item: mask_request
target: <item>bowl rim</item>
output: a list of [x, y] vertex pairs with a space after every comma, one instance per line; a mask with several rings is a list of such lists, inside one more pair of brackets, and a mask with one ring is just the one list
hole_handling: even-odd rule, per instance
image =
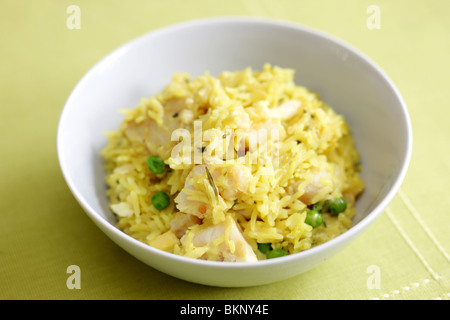
[[[182, 263], [220, 269], [239, 269], [260, 268], [297, 261], [318, 255], [323, 252], [331, 250], [340, 243], [347, 242], [371, 225], [374, 220], [378, 218], [397, 193], [406, 175], [410, 163], [412, 151], [412, 131], [410, 117], [404, 99], [392, 80], [372, 59], [348, 43], [335, 36], [309, 26], [283, 20], [259, 17], [241, 16], [220, 16], [184, 21], [152, 30], [134, 38], [124, 43], [103, 57], [88, 70], [77, 83], [69, 95], [64, 105], [58, 122], [56, 139], [57, 155], [61, 171], [71, 192], [87, 214], [99, 227], [104, 228], [128, 244], [138, 247], [151, 255], [156, 255]], [[161, 36], [167, 33], [175, 32], [188, 28], [214, 24], [238, 24], [246, 24], [262, 25], [270, 27], [284, 28], [307, 34], [335, 44], [354, 54], [377, 72], [382, 79], [386, 82], [399, 102], [401, 111], [406, 127], [406, 151], [401, 162], [401, 167], [392, 186], [380, 203], [375, 207], [361, 220], [347, 231], [320, 245], [300, 252], [275, 259], [260, 260], [255, 262], [220, 262], [195, 259], [178, 255], [154, 248], [130, 236], [119, 229], [96, 212], [78, 189], [69, 173], [62, 151], [64, 147], [62, 134], [71, 102], [85, 82], [103, 66], [121, 55], [130, 48], [153, 37]]]

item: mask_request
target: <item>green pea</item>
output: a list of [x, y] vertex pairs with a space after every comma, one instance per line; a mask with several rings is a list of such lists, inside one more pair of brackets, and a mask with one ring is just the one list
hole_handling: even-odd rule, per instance
[[309, 210], [307, 213], [305, 220], [305, 223], [313, 227], [313, 228], [317, 228], [319, 226], [323, 224], [323, 218], [321, 214], [316, 210]]
[[343, 197], [340, 197], [330, 202], [328, 209], [329, 209], [330, 213], [336, 216], [340, 213], [346, 210], [347, 206], [347, 204]]
[[266, 254], [273, 249], [272, 248], [272, 247], [270, 243], [257, 243], [258, 249], [258, 250], [264, 254]]
[[159, 174], [164, 172], [165, 170], [165, 166], [166, 166], [162, 159], [156, 156], [150, 156], [147, 160], [147, 165], [150, 171], [151, 171], [156, 174]]
[[162, 210], [166, 208], [170, 205], [170, 198], [168, 194], [163, 191], [159, 191], [159, 192], [155, 194], [152, 198], [152, 203], [155, 208], [159, 210]]
[[282, 249], [276, 248], [278, 249], [274, 249], [268, 252], [266, 255], [268, 259], [276, 258], [288, 255], [288, 251], [284, 249]]

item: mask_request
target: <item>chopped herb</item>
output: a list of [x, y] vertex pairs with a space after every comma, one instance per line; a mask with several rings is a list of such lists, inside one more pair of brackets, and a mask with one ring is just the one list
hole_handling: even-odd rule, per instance
[[206, 170], [206, 174], [207, 172], [208, 179], [210, 183], [213, 188], [214, 192], [217, 198], [219, 196], [218, 191], [211, 174], [209, 171], [210, 170], [206, 167], [205, 166]]
[[362, 165], [360, 161], [358, 161], [354, 163], [355, 170], [358, 172], [361, 172], [362, 168]]
[[327, 199], [329, 200], [326, 200], [324, 201], [322, 207], [322, 211], [320, 212], [324, 213], [328, 212], [330, 203], [331, 203], [331, 200]]
[[322, 212], [323, 207], [323, 203], [321, 202], [316, 202], [318, 203], [314, 203], [312, 207], [312, 210], [315, 210], [319, 212]]

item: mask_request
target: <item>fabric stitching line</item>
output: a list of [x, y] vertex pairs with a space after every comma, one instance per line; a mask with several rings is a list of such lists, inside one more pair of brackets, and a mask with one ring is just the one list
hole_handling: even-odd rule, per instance
[[444, 293], [446, 294], [441, 294], [441, 295], [435, 298], [435, 300], [450, 300], [450, 293]]
[[426, 284], [430, 283], [430, 279], [424, 279], [419, 282], [413, 282], [408, 285], [400, 287], [402, 288], [400, 289], [392, 290], [379, 296], [372, 298], [374, 300], [384, 299], [393, 298], [401, 294], [408, 292], [413, 288], [417, 288], [421, 286], [428, 285]]
[[435, 245], [439, 251], [443, 254], [446, 259], [450, 262], [450, 257], [438, 240], [434, 235], [427, 225], [426, 225], [424, 221], [417, 210], [415, 208], [409, 198], [405, 193], [405, 192], [400, 189], [398, 193], [401, 199], [410, 212], [413, 216], [418, 222], [421, 226], [425, 232]]
[[389, 207], [385, 210], [387, 214], [394, 226], [409, 246], [413, 251], [417, 257], [421, 262], [433, 278], [439, 282], [441, 278], [441, 276], [433, 270], [422, 254], [414, 244], [408, 235], [400, 225], [398, 221], [392, 212]]
[[[441, 285], [440, 281], [442, 277], [434, 271], [417, 248], [409, 237], [405, 231], [400, 225], [398, 221], [389, 207], [385, 210], [390, 220], [394, 226], [422, 263], [430, 274], [437, 282], [440, 286]], [[419, 282], [413, 282], [406, 286], [404, 286], [399, 290], [392, 290], [379, 296], [372, 298], [374, 300], [394, 298], [400, 294], [404, 294], [408, 292], [413, 288], [417, 288], [426, 284], [430, 283], [430, 279], [425, 279]], [[434, 299], [440, 300], [445, 299], [450, 299], [450, 293], [443, 293]]]

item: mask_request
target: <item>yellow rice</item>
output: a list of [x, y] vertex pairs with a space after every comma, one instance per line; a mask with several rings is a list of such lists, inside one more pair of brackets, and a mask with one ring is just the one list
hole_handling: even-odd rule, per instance
[[[126, 116], [117, 131], [107, 133], [109, 144], [101, 151], [105, 161], [107, 192], [112, 210], [118, 218], [117, 226], [131, 236], [154, 247], [187, 257], [214, 260], [226, 260], [222, 252], [224, 247], [232, 256], [236, 251], [236, 244], [230, 237], [232, 225], [236, 225], [259, 260], [267, 258], [258, 248], [258, 243], [270, 243], [273, 248], [285, 249], [290, 255], [324, 243], [349, 229], [355, 212], [354, 201], [364, 188], [360, 173], [360, 161], [348, 126], [344, 118], [323, 102], [317, 94], [294, 83], [294, 71], [266, 64], [260, 72], [249, 68], [235, 72], [226, 71], [215, 78], [207, 73], [194, 79], [188, 74], [174, 74], [173, 81], [160, 93], [145, 99], [135, 108], [120, 111]], [[212, 131], [220, 138], [219, 145], [231, 146], [235, 151], [243, 144], [245, 133], [253, 126], [271, 122], [277, 127], [275, 142], [267, 138], [264, 151], [237, 156], [235, 152], [229, 162], [214, 163], [214, 155], [198, 152], [194, 135], [194, 123], [200, 123], [203, 137]], [[192, 203], [204, 203], [210, 210], [199, 214], [200, 222], [191, 225], [180, 238], [173, 233], [171, 222], [179, 210], [176, 198], [183, 190]], [[315, 229], [304, 221], [313, 203], [322, 202], [344, 196], [348, 208], [337, 216], [327, 213], [322, 214], [324, 223]], [[237, 169], [252, 173], [236, 200], [223, 197], [230, 187], [228, 178], [233, 166]], [[166, 119], [179, 124], [191, 135], [190, 147], [181, 158], [172, 154], [181, 138], [171, 139], [174, 127], [167, 127]], [[225, 232], [206, 245], [195, 245], [195, 236], [206, 226], [223, 225]], [[214, 186], [210, 183], [206, 174], [199, 174], [190, 179], [193, 188], [184, 187], [190, 172], [199, 162], [206, 163], [210, 172], [227, 172], [214, 178]], [[148, 156], [159, 156], [168, 166], [163, 174], [153, 174], [146, 165]], [[152, 204], [152, 196], [160, 191], [167, 192], [171, 200], [167, 208], [158, 211]], [[294, 113], [280, 118], [279, 106], [297, 108]], [[315, 190], [310, 198], [305, 200], [310, 185], [316, 183], [321, 190]], [[230, 132], [237, 134], [234, 141], [226, 140]], [[202, 145], [207, 151], [209, 141], [202, 140]], [[220, 192], [217, 197], [214, 188]], [[198, 209], [187, 207], [188, 211]], [[242, 178], [238, 173], [237, 180]]]

